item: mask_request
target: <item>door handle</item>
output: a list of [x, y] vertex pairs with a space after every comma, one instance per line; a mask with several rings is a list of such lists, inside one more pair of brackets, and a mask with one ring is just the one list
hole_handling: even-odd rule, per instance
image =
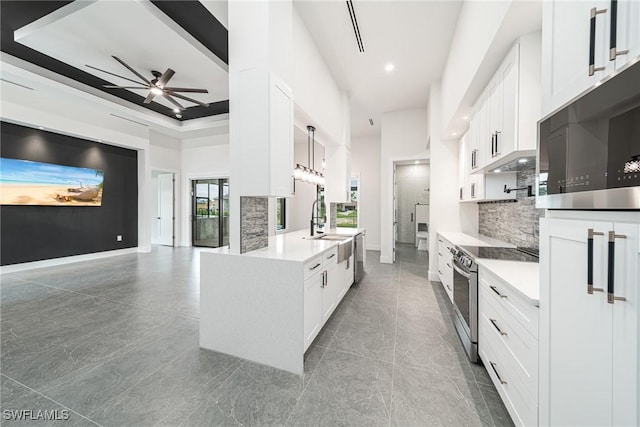
[[594, 7], [591, 9], [590, 16], [590, 30], [589, 53], [589, 68], [588, 75], [593, 76], [596, 71], [603, 71], [606, 67], [595, 67], [595, 53], [596, 31], [596, 15], [605, 13], [608, 9], [598, 9]]
[[615, 296], [614, 284], [615, 280], [614, 276], [615, 264], [615, 239], [619, 238], [621, 239], [625, 239], [628, 237], [625, 235], [621, 235], [615, 234], [615, 231], [609, 231], [608, 235], [609, 239], [608, 244], [608, 279], [607, 283], [608, 287], [608, 291], [607, 302], [612, 305], [616, 300], [621, 301], [626, 301], [626, 298], [624, 297]]
[[588, 229], [587, 248], [587, 293], [592, 295], [594, 291], [603, 292], [603, 288], [593, 288], [593, 254], [594, 236], [602, 236], [605, 234], [602, 232], [598, 232], [591, 228]]
[[617, 0], [611, 0], [610, 5], [610, 39], [609, 60], [611, 61], [615, 60], [617, 56], [621, 55], [625, 55], [630, 52], [627, 50], [617, 50]]

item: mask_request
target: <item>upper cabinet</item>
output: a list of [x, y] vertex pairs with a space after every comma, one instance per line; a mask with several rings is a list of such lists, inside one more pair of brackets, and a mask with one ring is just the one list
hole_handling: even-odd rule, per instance
[[542, 113], [546, 116], [628, 63], [636, 59], [640, 54], [640, 2], [636, 0], [584, 1], [571, 2], [554, 0], [543, 2], [543, 45]]
[[522, 36], [508, 53], [474, 106], [474, 113], [471, 117], [467, 145], [471, 148], [466, 154], [471, 173], [480, 173], [492, 170], [509, 163], [520, 157], [535, 155], [537, 134], [537, 122], [540, 118], [540, 70], [541, 36], [539, 32]]

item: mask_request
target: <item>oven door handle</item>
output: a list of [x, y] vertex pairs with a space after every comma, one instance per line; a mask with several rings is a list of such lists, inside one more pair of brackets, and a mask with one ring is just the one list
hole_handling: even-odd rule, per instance
[[470, 273], [468, 273], [462, 270], [458, 265], [454, 259], [453, 264], [453, 266], [454, 270], [464, 277], [468, 279], [470, 279]]

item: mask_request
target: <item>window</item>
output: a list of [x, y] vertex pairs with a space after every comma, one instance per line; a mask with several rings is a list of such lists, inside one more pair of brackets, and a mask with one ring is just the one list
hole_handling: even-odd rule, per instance
[[286, 228], [286, 198], [276, 198], [276, 231], [283, 230]]
[[336, 227], [354, 228], [358, 228], [358, 212], [359, 190], [359, 178], [354, 176], [351, 180], [350, 189], [350, 203], [341, 203], [337, 205], [336, 220]]

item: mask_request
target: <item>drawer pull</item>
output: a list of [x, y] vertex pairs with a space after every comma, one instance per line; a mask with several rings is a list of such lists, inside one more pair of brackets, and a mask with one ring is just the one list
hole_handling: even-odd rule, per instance
[[498, 372], [496, 368], [497, 364], [493, 362], [490, 362], [490, 364], [498, 379], [500, 383], [505, 385], [508, 383], [502, 379]]
[[439, 269], [438, 272], [441, 276], [442, 274], [442, 273]]
[[449, 267], [450, 269], [454, 268], [448, 263], [446, 263], [447, 267]]
[[314, 266], [309, 268], [309, 271], [312, 271], [319, 267], [321, 264], [322, 263], [318, 263]]
[[448, 285], [446, 285], [449, 290], [452, 291], [453, 291], [451, 287]]
[[501, 294], [497, 288], [495, 286], [491, 285], [490, 284], [490, 288], [501, 298], [507, 298], [507, 295]]
[[337, 255], [335, 253], [327, 257], [327, 259], [331, 259]]
[[438, 255], [441, 256], [442, 256], [442, 253], [438, 252]]
[[500, 329], [497, 324], [497, 320], [495, 319], [490, 318], [489, 320], [493, 325], [496, 330], [503, 336], [507, 336], [508, 334]]

